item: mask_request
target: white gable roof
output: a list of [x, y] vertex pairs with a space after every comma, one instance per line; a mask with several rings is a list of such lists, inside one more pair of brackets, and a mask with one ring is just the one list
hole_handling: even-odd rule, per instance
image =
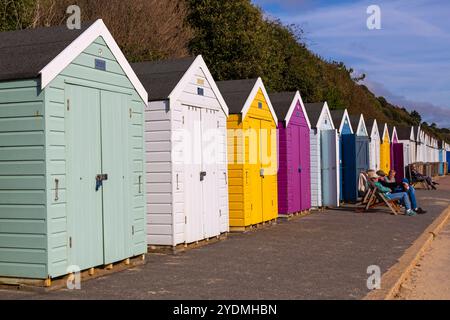
[[362, 132], [364, 136], [368, 136], [369, 134], [366, 125], [365, 120], [363, 114], [361, 114], [360, 117], [357, 129], [357, 133]]
[[384, 126], [383, 133], [381, 141], [383, 142], [386, 136], [387, 136], [389, 142], [391, 142], [390, 134], [389, 131], [387, 123], [385, 123]]
[[311, 124], [304, 105], [300, 92], [297, 90], [295, 95], [288, 112], [285, 119], [286, 125], [287, 127], [296, 107], [297, 103], [298, 102], [299, 102], [308, 125], [309, 129], [311, 129]]
[[276, 124], [278, 125], [278, 120], [276, 114], [272, 105], [268, 94], [262, 80], [259, 76], [250, 94], [247, 99], [241, 112], [242, 114], [242, 119], [244, 119], [252, 104], [259, 90], [260, 88], [268, 105], [269, 109]]
[[378, 140], [380, 140], [380, 136], [379, 131], [378, 124], [376, 119], [373, 120], [372, 130], [370, 134], [370, 136], [373, 140], [373, 138], [378, 138]]
[[130, 65], [114, 39], [104, 23], [103, 20], [99, 19], [88, 28], [77, 38], [40, 71], [41, 79], [41, 88], [43, 89], [58, 75], [79, 55], [99, 37], [102, 37], [126, 75], [146, 105], [148, 104], [148, 96], [147, 92], [132, 69]]
[[317, 123], [317, 127], [319, 128], [327, 116], [329, 120], [332, 128], [332, 129], [336, 129], [334, 125], [329, 107], [326, 101], [325, 101], [319, 118]]
[[200, 68], [203, 72], [207, 80], [211, 86], [211, 88], [215, 95], [222, 109], [227, 116], [229, 115], [229, 111], [228, 107], [209, 70], [204, 60], [201, 55], [198, 55], [176, 86], [169, 95], [169, 99], [175, 99], [181, 94], [183, 90], [189, 83], [190, 79], [194, 76], [196, 71]]
[[342, 117], [339, 129], [339, 133], [342, 133], [343, 127], [344, 129], [345, 121], [346, 119], [348, 124], [348, 125], [352, 134], [354, 134], [354, 133], [350, 119], [347, 108], [346, 110], [345, 108], [344, 112], [343, 117]]

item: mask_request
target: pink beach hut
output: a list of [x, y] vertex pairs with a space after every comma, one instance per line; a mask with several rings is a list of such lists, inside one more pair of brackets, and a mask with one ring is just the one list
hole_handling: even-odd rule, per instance
[[284, 216], [308, 210], [311, 208], [310, 147], [310, 134], [311, 126], [301, 97], [299, 91], [294, 92], [289, 92], [275, 93], [270, 95], [270, 99], [277, 115], [279, 121], [278, 125], [279, 153], [278, 194], [279, 215]]

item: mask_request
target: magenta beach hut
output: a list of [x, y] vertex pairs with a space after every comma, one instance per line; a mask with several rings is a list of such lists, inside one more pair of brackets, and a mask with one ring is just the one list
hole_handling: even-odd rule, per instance
[[285, 216], [309, 210], [311, 206], [310, 147], [310, 133], [311, 127], [300, 93], [298, 92], [289, 92], [275, 93], [270, 95], [270, 99], [279, 120], [278, 126], [279, 150], [278, 196], [279, 216]]

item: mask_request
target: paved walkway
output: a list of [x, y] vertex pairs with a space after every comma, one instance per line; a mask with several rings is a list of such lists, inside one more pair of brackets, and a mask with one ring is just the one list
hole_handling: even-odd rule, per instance
[[367, 213], [357, 213], [350, 207], [318, 213], [254, 232], [230, 235], [225, 241], [177, 255], [149, 255], [146, 265], [105, 277], [82, 283], [82, 289], [74, 291], [64, 290], [47, 293], [35, 293], [0, 290], [0, 298], [7, 299], [160, 299], [362, 299], [368, 292], [366, 287], [367, 267], [371, 265], [379, 265], [383, 273], [393, 265], [412, 243], [450, 203], [450, 177], [440, 180], [441, 185], [438, 191], [418, 191], [421, 206], [428, 210], [429, 214], [412, 217], [391, 215], [384, 209]]

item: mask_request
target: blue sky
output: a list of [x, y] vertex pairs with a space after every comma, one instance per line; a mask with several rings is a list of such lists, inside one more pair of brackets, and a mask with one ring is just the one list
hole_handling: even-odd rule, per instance
[[[374, 0], [370, 1], [360, 0], [351, 1], [343, 0], [251, 0], [264, 9], [267, 15], [279, 18], [286, 23], [294, 23], [300, 25], [305, 31], [305, 40], [309, 48], [326, 59], [342, 61], [360, 73], [366, 73], [367, 77], [365, 83], [375, 94], [384, 96], [393, 103], [404, 106], [409, 110], [415, 109], [421, 113], [423, 120], [430, 123], [435, 122], [440, 126], [450, 128], [450, 0]], [[366, 22], [369, 16], [366, 12], [368, 5], [377, 4], [381, 10], [381, 30], [368, 30]]]

